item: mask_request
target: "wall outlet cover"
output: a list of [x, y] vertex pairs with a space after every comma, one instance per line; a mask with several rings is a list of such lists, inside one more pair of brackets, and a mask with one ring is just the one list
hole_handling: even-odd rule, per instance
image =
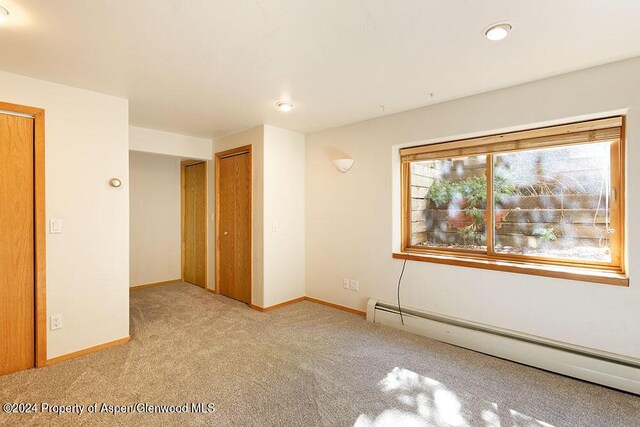
[[52, 315], [50, 318], [50, 329], [53, 330], [61, 329], [63, 325], [62, 324], [62, 315], [60, 314], [55, 314], [57, 315]]

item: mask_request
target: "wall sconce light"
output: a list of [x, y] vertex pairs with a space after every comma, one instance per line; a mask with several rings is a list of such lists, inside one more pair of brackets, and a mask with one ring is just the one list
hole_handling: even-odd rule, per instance
[[2, 6], [0, 6], [0, 23], [4, 22], [9, 17], [10, 13], [8, 9]]
[[122, 183], [120, 179], [116, 178], [112, 178], [109, 182], [109, 183], [112, 187], [117, 188], [121, 187]]
[[353, 165], [354, 161], [353, 159], [334, 159], [333, 162], [337, 170], [343, 173], [345, 173], [351, 169]]

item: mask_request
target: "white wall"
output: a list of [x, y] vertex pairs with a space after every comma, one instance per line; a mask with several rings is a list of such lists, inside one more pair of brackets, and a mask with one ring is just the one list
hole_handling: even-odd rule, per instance
[[[63, 234], [47, 234], [46, 242], [47, 292], [47, 315], [62, 314], [64, 328], [47, 332], [47, 356], [51, 358], [85, 348], [129, 336], [129, 292], [128, 285], [129, 255], [128, 144], [128, 101], [126, 100], [0, 71], [0, 101], [21, 104], [45, 109], [45, 147], [46, 217], [63, 219]], [[111, 177], [119, 177], [124, 185], [117, 190], [108, 185]]]
[[191, 159], [212, 160], [212, 144], [210, 139], [200, 138], [165, 132], [144, 128], [129, 126], [129, 146], [130, 150], [160, 154], [179, 156]]
[[[215, 153], [246, 145], [253, 145], [253, 280], [252, 304], [262, 307], [267, 307], [300, 297], [305, 295], [305, 259], [304, 198], [305, 138], [303, 134], [269, 126], [261, 126], [216, 140], [213, 145]], [[210, 222], [210, 265], [215, 266], [215, 223]], [[210, 287], [213, 288], [215, 283], [215, 268], [210, 268]], [[213, 213], [215, 204], [212, 192], [211, 207]], [[273, 230], [273, 222], [277, 222], [277, 231]], [[212, 176], [211, 189], [216, 187]]]
[[[263, 274], [263, 177], [264, 171], [263, 164], [264, 130], [263, 125], [212, 141], [214, 154], [220, 152], [247, 145], [252, 145], [253, 164], [252, 169], [253, 201], [253, 228], [252, 232], [253, 242], [253, 257], [252, 274], [253, 278], [252, 303], [259, 306], [264, 306]], [[215, 285], [215, 223], [210, 220], [209, 225], [209, 288], [213, 289]], [[210, 168], [210, 212], [215, 212], [215, 174], [213, 163]]]
[[[638, 236], [640, 228], [633, 215], [640, 209], [640, 196], [636, 188], [640, 183], [640, 169], [636, 166], [640, 158], [640, 59], [633, 59], [502, 90], [307, 135], [306, 160], [306, 295], [364, 310], [368, 296], [395, 302], [397, 281], [403, 261], [391, 259], [392, 251], [399, 247], [399, 174], [397, 146], [530, 126], [562, 120], [628, 109], [627, 132], [627, 189], [628, 236]], [[640, 324], [637, 320], [640, 303], [640, 287], [635, 281], [640, 260], [640, 240], [632, 237], [627, 240], [630, 287], [622, 287], [418, 262], [408, 262], [402, 287], [402, 299], [407, 305], [461, 318], [520, 331], [562, 341], [640, 358]], [[355, 160], [354, 168], [346, 174], [339, 173], [330, 161], [339, 154], [352, 156]], [[342, 289], [342, 277], [360, 280], [360, 293]]]
[[130, 267], [129, 282], [132, 286], [178, 279], [181, 277], [181, 225], [180, 158], [178, 157], [131, 151], [129, 159], [130, 205]]
[[[130, 126], [129, 131], [129, 148], [133, 159], [132, 164], [140, 172], [132, 177], [131, 205], [133, 209], [131, 223], [131, 267], [130, 282], [131, 286], [181, 278], [180, 167], [180, 160], [207, 160], [208, 170], [208, 215], [210, 227], [213, 223], [214, 204], [213, 170], [212, 153], [213, 147], [212, 140]], [[215, 239], [209, 238], [209, 268], [210, 274], [209, 287], [213, 288], [213, 266]], [[159, 178], [164, 185], [164, 190], [154, 181]], [[156, 209], [163, 209], [159, 214]], [[209, 233], [213, 232], [211, 227]]]
[[266, 307], [300, 297], [305, 295], [305, 229], [304, 225], [305, 193], [305, 136], [300, 133], [270, 126], [264, 126], [264, 306]]

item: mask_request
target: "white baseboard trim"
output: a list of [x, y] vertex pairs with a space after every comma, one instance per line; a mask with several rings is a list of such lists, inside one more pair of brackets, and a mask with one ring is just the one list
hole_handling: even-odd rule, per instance
[[640, 359], [633, 358], [542, 338], [535, 336], [444, 316], [414, 309], [403, 308], [404, 325], [401, 324], [398, 311], [388, 307], [394, 304], [371, 299], [368, 304], [367, 313], [367, 320], [432, 338], [444, 342], [494, 356], [621, 390], [640, 395]]

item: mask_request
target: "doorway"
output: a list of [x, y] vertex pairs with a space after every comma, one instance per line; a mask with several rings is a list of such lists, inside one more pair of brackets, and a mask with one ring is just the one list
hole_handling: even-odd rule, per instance
[[207, 162], [188, 160], [181, 162], [181, 197], [182, 207], [181, 211], [182, 223], [182, 280], [206, 289], [208, 280], [207, 217], [207, 183], [208, 169]]
[[218, 293], [251, 305], [252, 283], [252, 145], [217, 153], [215, 161], [216, 202], [215, 206], [216, 218], [216, 289]]
[[3, 231], [0, 235], [0, 299], [2, 306], [0, 318], [0, 375], [6, 374], [46, 364], [45, 257], [44, 166], [44, 110], [0, 102], [0, 207], [0, 220], [3, 225]]

